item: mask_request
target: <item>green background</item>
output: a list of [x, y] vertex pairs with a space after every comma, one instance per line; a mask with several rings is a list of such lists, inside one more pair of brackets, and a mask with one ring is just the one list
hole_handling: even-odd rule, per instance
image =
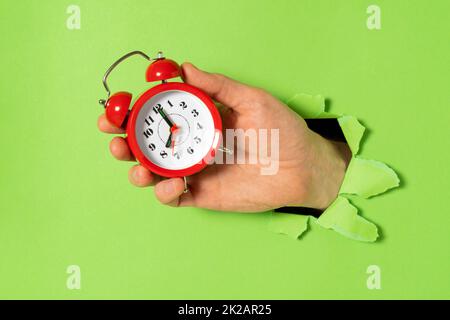
[[[333, 0], [311, 1], [153, 1], [0, 1], [1, 69], [0, 250], [0, 298], [277, 298], [450, 298], [449, 211], [448, 206], [449, 174], [449, 56], [449, 1], [339, 1]], [[175, 209], [159, 206], [151, 190], [132, 187], [126, 178], [130, 163], [119, 163], [109, 155], [108, 143], [111, 138], [97, 131], [96, 120], [102, 110], [96, 101], [106, 95], [100, 82], [104, 71], [119, 56], [136, 48], [154, 55], [158, 49], [179, 62], [188, 60], [207, 70], [224, 73], [245, 82], [266, 88], [281, 99], [287, 99], [297, 92], [322, 93], [331, 100], [331, 112], [356, 115], [369, 129], [360, 155], [386, 162], [400, 174], [401, 188], [370, 200], [352, 199], [362, 215], [381, 227], [382, 240], [374, 244], [358, 243], [315, 225], [298, 241], [267, 231], [269, 214], [222, 213], [190, 208]], [[145, 61], [136, 58], [120, 68], [111, 79], [112, 91], [128, 90], [136, 94], [149, 86], [144, 81]], [[381, 7], [382, 30], [368, 30], [366, 9], [372, 3]], [[71, 3], [81, 7], [81, 30], [66, 29], [67, 8]], [[381, 290], [368, 290], [366, 268], [373, 263], [381, 268]], [[68, 290], [66, 268], [73, 264], [81, 267], [81, 290]]]

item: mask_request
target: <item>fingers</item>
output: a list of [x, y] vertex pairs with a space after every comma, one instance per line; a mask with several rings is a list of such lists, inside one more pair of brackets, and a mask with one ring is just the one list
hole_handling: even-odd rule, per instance
[[156, 184], [154, 191], [157, 198], [161, 203], [171, 206], [178, 206], [179, 204], [180, 196], [182, 196], [184, 191], [184, 182], [182, 178], [173, 178], [164, 180]]
[[[134, 161], [135, 159], [131, 152], [127, 143], [124, 138], [120, 137], [114, 137], [110, 143], [110, 151], [113, 156], [118, 160], [127, 161]], [[116, 127], [109, 122], [104, 113], [98, 117], [98, 126], [99, 130], [106, 133], [119, 134], [125, 133], [124, 129]]]
[[185, 82], [201, 89], [217, 101], [239, 112], [239, 106], [243, 99], [247, 99], [254, 96], [254, 91], [258, 89], [243, 84], [219, 74], [205, 72], [197, 68], [190, 63], [183, 63], [182, 68]]
[[125, 161], [134, 161], [135, 159], [127, 143], [124, 138], [120, 137], [115, 137], [111, 140], [110, 145], [110, 151], [113, 156], [118, 160]]
[[125, 130], [121, 128], [118, 128], [113, 125], [110, 123], [109, 122], [106, 117], [105, 114], [101, 114], [98, 119], [97, 125], [98, 125], [99, 130], [105, 133], [118, 134], [126, 133], [125, 132]]
[[181, 178], [174, 178], [165, 180], [161, 180], [161, 177], [154, 175], [147, 169], [140, 165], [136, 165], [131, 168], [129, 172], [129, 179], [132, 184], [138, 187], [147, 187], [156, 185], [154, 189], [157, 199], [163, 204], [175, 207], [182, 206], [190, 206], [194, 205], [194, 200], [191, 193], [184, 193], [184, 180]]
[[140, 165], [134, 165], [129, 171], [129, 181], [134, 185], [138, 187], [146, 187], [151, 186], [158, 182], [160, 178], [154, 175], [147, 169]]

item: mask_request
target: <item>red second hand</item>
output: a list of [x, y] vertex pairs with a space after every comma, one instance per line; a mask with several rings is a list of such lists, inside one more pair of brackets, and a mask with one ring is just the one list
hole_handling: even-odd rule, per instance
[[172, 156], [174, 155], [175, 141], [175, 137], [177, 129], [178, 129], [176, 125], [173, 125], [170, 130], [171, 130], [172, 136]]

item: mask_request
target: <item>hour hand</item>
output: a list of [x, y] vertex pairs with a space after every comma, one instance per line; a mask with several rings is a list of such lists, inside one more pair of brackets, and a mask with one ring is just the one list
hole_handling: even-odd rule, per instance
[[170, 148], [172, 144], [172, 130], [169, 135], [168, 139], [165, 146], [166, 148]]
[[166, 148], [170, 148], [172, 144], [173, 135], [175, 134], [178, 129], [179, 128], [175, 125], [171, 125], [173, 126], [170, 129], [170, 133], [168, 139], [166, 143]]

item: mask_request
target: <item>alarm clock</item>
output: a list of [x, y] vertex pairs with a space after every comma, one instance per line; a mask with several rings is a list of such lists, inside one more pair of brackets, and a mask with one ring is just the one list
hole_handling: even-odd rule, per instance
[[[186, 177], [194, 174], [205, 168], [214, 157], [220, 141], [222, 130], [222, 122], [218, 111], [212, 99], [200, 89], [183, 82], [171, 82], [167, 80], [182, 77], [181, 68], [175, 61], [165, 58], [160, 51], [154, 60], [141, 51], [133, 51], [118, 59], [106, 72], [103, 78], [103, 84], [108, 94], [107, 99], [99, 101], [105, 108], [106, 117], [110, 123], [126, 130], [126, 140], [132, 153], [141, 164], [153, 173], [165, 177]], [[139, 55], [150, 62], [145, 74], [146, 82], [157, 83], [142, 94], [132, 103], [132, 94], [122, 91], [111, 94], [107, 82], [107, 78], [115, 67], [126, 59], [135, 55]]]

